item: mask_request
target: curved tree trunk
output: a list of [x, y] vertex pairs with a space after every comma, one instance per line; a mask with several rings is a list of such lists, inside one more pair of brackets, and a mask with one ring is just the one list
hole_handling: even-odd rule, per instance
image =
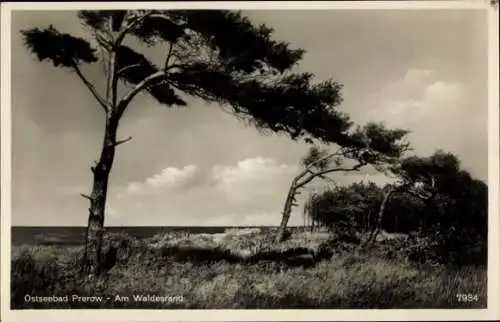
[[[300, 193], [298, 190], [306, 185], [316, 178], [324, 178], [325, 174], [336, 172], [345, 172], [356, 171], [368, 163], [364, 163], [359, 163], [351, 168], [332, 168], [315, 172], [314, 172], [309, 168], [304, 171], [296, 177], [292, 182], [288, 193], [285, 201], [282, 219], [280, 225], [276, 239], [276, 242], [280, 242], [284, 240], [286, 229], [289, 219], [291, 215], [292, 207], [297, 205], [293, 202], [295, 201], [295, 196]], [[317, 221], [313, 220], [313, 230], [314, 228], [314, 222], [317, 224], [321, 224]], [[306, 175], [310, 175], [308, 177], [304, 178]]]
[[112, 167], [115, 154], [116, 144], [116, 136], [119, 118], [109, 114], [106, 119], [106, 124], [103, 144], [99, 160], [94, 167], [90, 167], [93, 173], [93, 181], [92, 192], [90, 196], [83, 196], [90, 200], [89, 214], [85, 245], [84, 263], [86, 271], [92, 275], [97, 275], [101, 273], [101, 258], [102, 238], [104, 230], [105, 208], [107, 195], [109, 176]]
[[295, 197], [298, 192], [298, 188], [295, 183], [295, 179], [294, 181], [290, 187], [286, 198], [282, 215], [282, 219], [280, 225], [276, 238], [276, 242], [280, 242], [284, 240], [286, 231], [286, 228], [291, 215], [292, 207], [295, 205], [294, 200], [295, 202]]

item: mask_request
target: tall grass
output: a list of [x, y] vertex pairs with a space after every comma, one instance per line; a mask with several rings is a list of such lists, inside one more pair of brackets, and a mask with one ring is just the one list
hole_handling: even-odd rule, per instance
[[[79, 294], [84, 295], [110, 297], [108, 301], [99, 304], [67, 303], [57, 308], [125, 307], [205, 309], [224, 308], [447, 308], [486, 307], [486, 268], [481, 266], [457, 268], [440, 265], [416, 264], [398, 259], [389, 259], [374, 252], [360, 252], [352, 250], [333, 253], [330, 259], [320, 261], [308, 268], [291, 266], [280, 261], [266, 260], [255, 263], [244, 261], [230, 261], [222, 255], [203, 260], [195, 256], [207, 256], [197, 252], [189, 253], [189, 260], [180, 261], [173, 252], [190, 252], [197, 247], [209, 253], [218, 251], [226, 255], [224, 245], [232, 247], [233, 253], [238, 254], [238, 247], [226, 240], [214, 245], [211, 241], [200, 242], [198, 237], [185, 235], [181, 236], [157, 236], [149, 241], [141, 243], [127, 236], [108, 238], [107, 245], [114, 244], [126, 249], [108, 272], [99, 278], [92, 280], [80, 275], [78, 268], [81, 248], [57, 246], [22, 247], [13, 249], [12, 294], [12, 308], [22, 308], [37, 307], [32, 303], [24, 303], [23, 296], [27, 294], [42, 296]], [[162, 302], [135, 303], [133, 295], [169, 295], [176, 301]], [[456, 297], [458, 293], [478, 294], [478, 301], [467, 303], [459, 303]], [[257, 255], [272, 248], [263, 244], [251, 250]], [[283, 253], [297, 246], [292, 240], [289, 244], [281, 245], [280, 249]], [[116, 295], [129, 296], [129, 301], [113, 301]], [[116, 242], [119, 238], [133, 240], [126, 246]], [[322, 244], [310, 242], [309, 248], [318, 248]], [[298, 237], [301, 241], [315, 239], [303, 235]], [[188, 245], [192, 248], [182, 248], [190, 240], [199, 240]], [[171, 252], [160, 256], [166, 247]]]

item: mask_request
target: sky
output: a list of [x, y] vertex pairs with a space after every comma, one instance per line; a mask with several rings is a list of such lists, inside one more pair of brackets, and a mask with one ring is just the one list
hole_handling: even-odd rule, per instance
[[[289, 42], [293, 48], [304, 48], [307, 52], [297, 70], [315, 73], [317, 81], [333, 79], [344, 85], [342, 92], [344, 100], [339, 109], [348, 113], [355, 122], [383, 121], [387, 126], [411, 130], [409, 140], [416, 155], [427, 156], [440, 149], [453, 153], [461, 159], [463, 168], [479, 179], [487, 181], [487, 12], [483, 10], [447, 10], [390, 10], [254, 11], [242, 12], [257, 24], [264, 23], [274, 28], [274, 39]], [[134, 137], [131, 141], [119, 147], [111, 175], [105, 224], [111, 226], [185, 226], [278, 225], [288, 185], [299, 170], [299, 162], [308, 149], [307, 145], [279, 135], [263, 135], [217, 107], [190, 98], [188, 108], [171, 109], [158, 104], [142, 94], [135, 99], [124, 116], [118, 132], [119, 138]], [[87, 89], [74, 74], [37, 61], [23, 46], [19, 30], [52, 24], [61, 31], [83, 36], [83, 31], [74, 11], [17, 11], [12, 14], [12, 123], [13, 185], [12, 224], [37, 226], [86, 226], [88, 202], [79, 193], [90, 193], [91, 179], [90, 167], [100, 151], [104, 125], [104, 114]], [[383, 184], [389, 179], [372, 171], [363, 170], [358, 173], [338, 174], [332, 177], [339, 185], [368, 180]], [[83, 71], [102, 90], [103, 78], [98, 66]], [[301, 210], [299, 206], [294, 211], [289, 224], [302, 224]], [[163, 58], [164, 50], [147, 50], [153, 60]], [[310, 187], [306, 194], [325, 187], [326, 183], [319, 181]]]

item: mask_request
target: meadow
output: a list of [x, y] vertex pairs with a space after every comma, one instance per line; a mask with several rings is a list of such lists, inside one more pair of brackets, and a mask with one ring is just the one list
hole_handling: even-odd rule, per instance
[[[280, 244], [272, 243], [273, 231], [258, 229], [234, 229], [219, 233], [192, 233], [180, 230], [159, 232], [153, 236], [139, 239], [124, 232], [110, 232], [106, 234], [103, 258], [105, 271], [102, 276], [92, 279], [79, 272], [83, 247], [78, 245], [14, 245], [12, 249], [11, 302], [12, 309], [39, 308], [159, 308], [165, 309], [302, 308], [382, 309], [400, 308], [486, 308], [487, 280], [486, 266], [476, 265], [457, 266], [437, 262], [419, 255], [420, 261], [412, 260], [417, 250], [413, 241], [401, 240], [380, 240], [368, 248], [359, 248], [356, 244], [337, 238], [326, 232], [295, 231], [288, 240]], [[35, 303], [34, 297], [62, 297], [58, 302]], [[478, 294], [469, 302], [459, 302], [456, 294]], [[85, 302], [76, 296], [90, 296], [94, 302]], [[33, 298], [27, 301], [26, 295]]]

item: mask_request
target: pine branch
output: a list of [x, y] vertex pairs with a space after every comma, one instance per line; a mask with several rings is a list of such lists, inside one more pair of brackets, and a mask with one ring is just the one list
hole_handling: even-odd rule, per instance
[[318, 164], [323, 161], [333, 157], [341, 155], [340, 150], [337, 151], [329, 154], [319, 159], [314, 161], [310, 164], [308, 165], [308, 169], [309, 169], [315, 165]]
[[315, 178], [329, 173], [338, 172], [349, 172], [358, 171], [359, 169], [368, 164], [365, 162], [361, 162], [351, 168], [331, 168], [317, 172], [314, 173], [309, 177], [302, 182], [298, 183], [297, 184], [297, 188], [300, 188], [304, 186], [310, 182]]

